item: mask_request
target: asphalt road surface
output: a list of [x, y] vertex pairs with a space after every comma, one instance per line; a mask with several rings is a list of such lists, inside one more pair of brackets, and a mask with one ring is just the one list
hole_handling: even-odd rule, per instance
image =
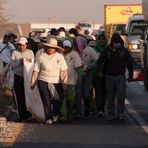
[[102, 119], [97, 118], [97, 115], [93, 115], [89, 117], [86, 117], [80, 120], [76, 120], [65, 123], [60, 123], [52, 125], [41, 124], [37, 123], [32, 124], [28, 123], [18, 125], [18, 126], [22, 125], [13, 143], [7, 139], [5, 143], [1, 143], [1, 147], [8, 146], [18, 148], [77, 148], [148, 148], [148, 130], [147, 132], [148, 124], [148, 92], [144, 90], [143, 84], [138, 82], [134, 82], [127, 84], [127, 88], [126, 111], [126, 121], [106, 121]]

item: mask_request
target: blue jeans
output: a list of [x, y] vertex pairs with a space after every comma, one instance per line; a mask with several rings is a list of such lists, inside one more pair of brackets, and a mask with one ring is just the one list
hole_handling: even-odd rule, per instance
[[76, 87], [76, 95], [75, 104], [76, 110], [76, 114], [81, 114], [83, 113], [82, 109], [83, 111], [82, 102], [82, 97], [84, 101], [84, 113], [85, 111], [88, 112], [90, 111], [91, 100], [92, 94], [92, 78], [93, 78], [92, 74], [86, 74], [88, 75], [84, 75], [82, 78], [82, 84], [77, 84]]
[[109, 75], [106, 75], [106, 82], [105, 80], [106, 86], [105, 84], [106, 88], [106, 97], [107, 103], [108, 115], [115, 116], [115, 97], [117, 100], [117, 115], [123, 114], [124, 112], [125, 97], [126, 93], [126, 79], [124, 74], [122, 75], [117, 75], [113, 76]]

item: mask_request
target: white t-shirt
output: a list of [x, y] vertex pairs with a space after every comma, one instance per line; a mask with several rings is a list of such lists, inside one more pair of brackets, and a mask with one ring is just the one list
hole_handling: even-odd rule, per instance
[[[8, 43], [8, 45], [2, 52], [0, 55], [0, 57], [2, 60], [4, 62], [8, 64], [10, 64], [12, 51], [15, 49], [14, 45], [10, 43]], [[7, 44], [4, 44], [2, 41], [0, 44], [0, 52]]]
[[68, 80], [67, 84], [72, 85], [76, 84], [77, 82], [77, 74], [75, 69], [81, 66], [82, 66], [82, 62], [81, 58], [77, 52], [75, 51], [71, 51], [71, 52], [65, 55], [65, 59], [67, 63], [68, 67]]
[[61, 71], [64, 71], [68, 69], [67, 64], [62, 54], [61, 54], [57, 52], [52, 55], [49, 55], [44, 52], [40, 55], [39, 56], [35, 64], [34, 71], [38, 71], [39, 73], [39, 78], [37, 79], [42, 80], [49, 83], [59, 83], [60, 81], [60, 75]]

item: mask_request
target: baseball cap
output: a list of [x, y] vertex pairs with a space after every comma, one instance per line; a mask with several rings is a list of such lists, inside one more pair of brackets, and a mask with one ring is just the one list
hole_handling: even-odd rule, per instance
[[64, 40], [63, 43], [63, 47], [67, 47], [72, 48], [72, 43], [68, 40]]
[[25, 37], [20, 37], [18, 41], [18, 44], [26, 45], [24, 44], [28, 43], [27, 38]]

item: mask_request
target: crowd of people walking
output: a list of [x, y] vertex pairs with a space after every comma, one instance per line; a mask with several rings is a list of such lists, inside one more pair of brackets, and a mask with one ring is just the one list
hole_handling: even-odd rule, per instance
[[[126, 93], [126, 80], [132, 81], [133, 77], [133, 72], [132, 59], [128, 50], [124, 46], [124, 42], [118, 33], [114, 33], [110, 41], [108, 39], [104, 31], [100, 31], [95, 35], [90, 34], [88, 31], [83, 32], [80, 27], [72, 28], [68, 31], [61, 27], [58, 29], [52, 28], [49, 32], [33, 31], [29, 33], [28, 37], [21, 36], [17, 37], [14, 33], [10, 32], [6, 33], [0, 45], [0, 59], [2, 67], [0, 71], [2, 75], [6, 65], [8, 68], [7, 73], [11, 71], [14, 74], [8, 79], [13, 79], [12, 92], [14, 100], [14, 107], [17, 112], [17, 121], [28, 121], [34, 118], [38, 119], [38, 114], [34, 115], [33, 108], [34, 104], [28, 105], [28, 100], [31, 102], [36, 99], [33, 95], [28, 95], [35, 90], [39, 92], [40, 105], [43, 107], [44, 116], [42, 121], [48, 124], [54, 124], [55, 122], [66, 121], [83, 118], [84, 117], [89, 116], [93, 113], [97, 114], [97, 118], [104, 118], [110, 121], [117, 119], [124, 120], [125, 118], [124, 110]], [[29, 63], [32, 67], [27, 74], [24, 74], [24, 68], [29, 65], [24, 63]], [[4, 74], [6, 75], [1, 81], [2, 86], [8, 74]], [[30, 92], [25, 84], [29, 81]], [[128, 78], [126, 78], [126, 68], [128, 71]], [[37, 105], [35, 109], [39, 109]], [[29, 79], [30, 75], [32, 79]], [[117, 104], [115, 103], [117, 99]]]

